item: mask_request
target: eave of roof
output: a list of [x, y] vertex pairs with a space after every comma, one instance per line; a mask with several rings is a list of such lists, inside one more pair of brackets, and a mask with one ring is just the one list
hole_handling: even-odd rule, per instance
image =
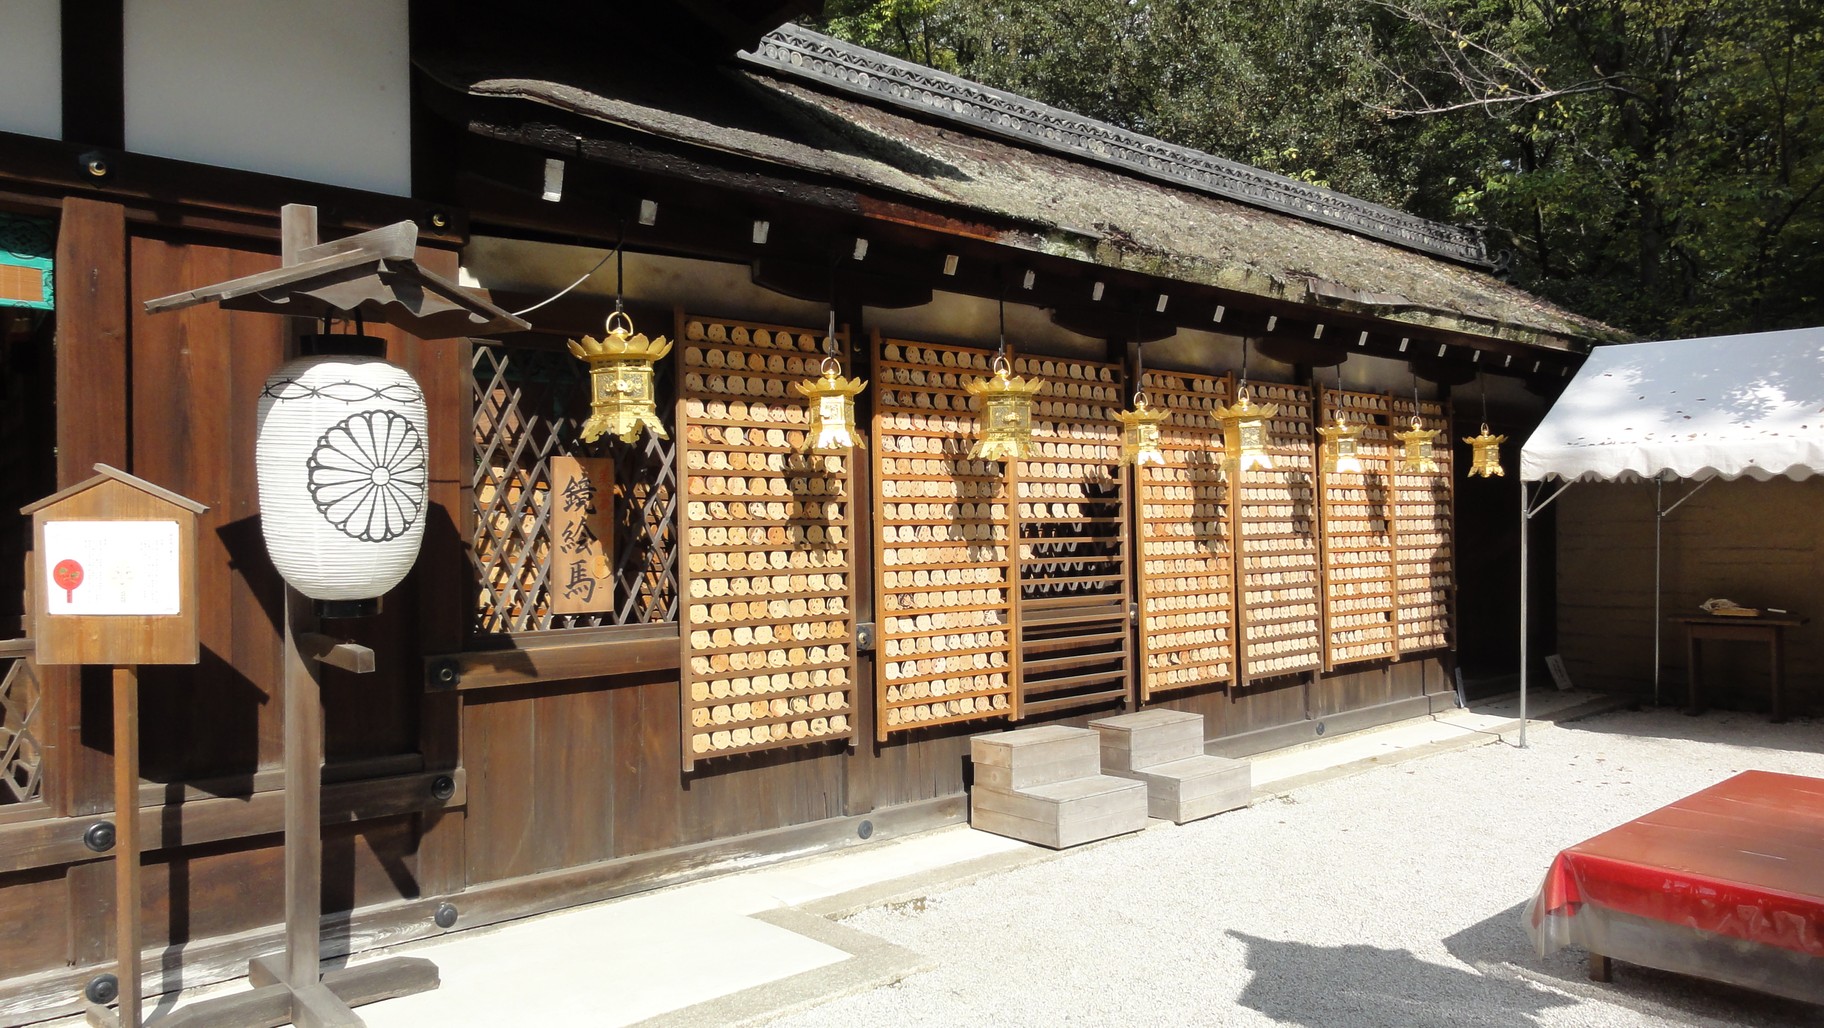
[[[549, 59], [516, 63], [491, 53], [484, 58], [420, 55], [419, 64], [431, 76], [468, 97], [528, 102], [643, 135], [774, 166], [761, 174], [833, 184], [862, 196], [897, 198], [911, 206], [965, 212], [1002, 222], [998, 244], [1155, 277], [1366, 315], [1389, 322], [1561, 351], [1626, 337], [1610, 327], [1563, 310], [1484, 272], [1303, 217], [1266, 210], [1059, 152], [1038, 150], [968, 129], [910, 117], [850, 91], [836, 92], [755, 69], [703, 66], [666, 81], [651, 75], [619, 75], [600, 66], [566, 68]], [[536, 108], [501, 106], [470, 122], [471, 131], [518, 141], [563, 136], [570, 154], [591, 154], [585, 139], [536, 116]]]
[[911, 63], [788, 23], [766, 35], [755, 49], [738, 55], [760, 70], [810, 82], [824, 89], [907, 111], [915, 117], [1113, 167], [1124, 172], [1379, 239], [1408, 249], [1483, 268], [1493, 267], [1481, 233], [1469, 227], [1441, 223], [1112, 125], [953, 75]]

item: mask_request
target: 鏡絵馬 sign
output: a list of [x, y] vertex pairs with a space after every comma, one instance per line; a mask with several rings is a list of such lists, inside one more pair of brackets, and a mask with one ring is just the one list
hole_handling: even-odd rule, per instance
[[551, 460], [551, 527], [550, 574], [547, 580], [551, 613], [562, 615], [609, 611], [613, 607], [612, 560], [613, 463], [610, 459], [555, 456]]

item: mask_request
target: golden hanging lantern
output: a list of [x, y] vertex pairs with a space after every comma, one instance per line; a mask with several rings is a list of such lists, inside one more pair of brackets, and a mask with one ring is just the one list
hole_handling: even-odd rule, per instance
[[1244, 384], [1235, 405], [1227, 407], [1218, 407], [1214, 413], [1221, 423], [1223, 434], [1225, 469], [1244, 471], [1255, 469], [1272, 470], [1273, 464], [1267, 450], [1268, 436], [1267, 421], [1278, 414], [1279, 407], [1275, 404], [1253, 405]]
[[1468, 472], [1468, 476], [1483, 477], [1496, 477], [1505, 475], [1499, 456], [1499, 446], [1508, 438], [1504, 435], [1491, 435], [1488, 424], [1482, 423], [1479, 435], [1472, 437], [1466, 437], [1462, 440], [1472, 447], [1472, 462]]
[[669, 439], [655, 407], [654, 364], [670, 352], [672, 344], [662, 336], [651, 339], [633, 332], [632, 320], [618, 308], [607, 320], [605, 336], [600, 340], [585, 336], [582, 341], [568, 340], [570, 352], [590, 366], [592, 415], [581, 429], [582, 441], [592, 442], [609, 432], [627, 444], [635, 441], [643, 425], [660, 439]]
[[840, 364], [833, 355], [823, 359], [821, 378], [794, 383], [794, 389], [810, 401], [809, 419], [803, 451], [808, 454], [841, 454], [858, 447], [863, 447], [854, 419], [854, 398], [868, 386], [866, 380], [850, 379], [841, 374]]
[[1003, 355], [995, 357], [993, 378], [969, 381], [967, 388], [971, 394], [982, 398], [984, 406], [978, 421], [979, 436], [968, 453], [968, 458], [1003, 461], [1021, 459], [1028, 455], [1032, 443], [1031, 416], [1033, 397], [1046, 386], [1044, 380], [1011, 375], [1011, 366]]
[[1318, 429], [1324, 440], [1321, 451], [1322, 471], [1333, 475], [1337, 473], [1360, 474], [1365, 470], [1358, 453], [1359, 440], [1366, 426], [1347, 422], [1345, 415], [1339, 412], [1333, 424]]
[[1439, 430], [1423, 428], [1421, 418], [1414, 414], [1409, 431], [1395, 433], [1395, 437], [1404, 444], [1402, 470], [1413, 472], [1436, 472], [1440, 470], [1434, 455], [1434, 440]]
[[1135, 395], [1133, 409], [1119, 412], [1114, 416], [1123, 424], [1122, 459], [1136, 467], [1148, 465], [1164, 465], [1165, 459], [1160, 444], [1161, 435], [1159, 425], [1170, 417], [1170, 411], [1149, 409], [1144, 391]]

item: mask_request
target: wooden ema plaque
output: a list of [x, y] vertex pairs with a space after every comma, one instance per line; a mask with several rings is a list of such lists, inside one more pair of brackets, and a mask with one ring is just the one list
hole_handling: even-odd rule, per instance
[[999, 716], [1018, 717], [1016, 626], [1010, 485], [998, 462], [966, 459], [978, 429], [966, 383], [989, 375], [990, 354], [983, 350], [882, 339], [876, 334], [874, 449], [878, 552], [874, 575], [879, 619], [876, 738], [915, 728]]
[[1391, 398], [1385, 395], [1323, 389], [1319, 393], [1319, 424], [1332, 425], [1339, 414], [1362, 429], [1355, 450], [1363, 469], [1359, 472], [1329, 472], [1320, 467], [1322, 545], [1325, 577], [1324, 632], [1324, 666], [1327, 671], [1352, 662], [1394, 658], [1400, 653], [1396, 629], [1395, 578], [1392, 520], [1394, 471], [1402, 447], [1392, 436]]
[[1318, 669], [1322, 665], [1316, 451], [1312, 392], [1308, 387], [1254, 383], [1248, 387], [1256, 404], [1277, 404], [1279, 413], [1268, 422], [1268, 451], [1274, 465], [1270, 470], [1254, 469], [1241, 472], [1233, 501], [1236, 508], [1235, 524], [1241, 555], [1238, 571], [1241, 683]]
[[702, 758], [852, 737], [855, 656], [852, 456], [800, 455], [808, 416], [807, 402], [791, 385], [816, 377], [822, 357], [820, 331], [684, 315], [677, 316], [679, 479], [685, 484], [679, 514], [682, 663], [681, 684], [683, 767], [689, 771]]
[[613, 460], [606, 458], [582, 458], [554, 454], [550, 459], [550, 578], [547, 585], [552, 613], [564, 615], [614, 610], [612, 517], [615, 481]]
[[1144, 662], [1140, 685], [1142, 699], [1149, 701], [1156, 693], [1229, 682], [1234, 678], [1235, 660], [1232, 534], [1228, 484], [1222, 470], [1222, 432], [1213, 410], [1231, 402], [1232, 378], [1161, 372], [1148, 369], [1141, 383], [1153, 408], [1171, 412], [1160, 428], [1164, 464], [1138, 467], [1140, 647]]
[[[1444, 649], [1451, 647], [1455, 588], [1453, 540], [1454, 522], [1453, 449], [1448, 408], [1434, 401], [1421, 402], [1418, 407], [1422, 427], [1439, 430], [1433, 452], [1439, 471], [1420, 473], [1396, 470], [1393, 476], [1394, 529], [1399, 645], [1402, 654]], [[1403, 429], [1411, 424], [1413, 401], [1394, 397], [1392, 403], [1394, 424]]]
[[37, 664], [195, 664], [199, 657], [196, 597], [196, 518], [206, 507], [100, 463], [95, 477], [22, 509], [33, 517], [34, 545], [29, 573], [33, 637]]
[[1014, 374], [1043, 379], [1047, 385], [1035, 398], [1032, 417], [1033, 454], [1013, 467], [1018, 542], [1020, 707], [1023, 716], [1129, 697], [1132, 660], [1129, 602], [1127, 475], [1121, 454], [1122, 426], [1114, 416], [1124, 407], [1123, 376], [1119, 365], [1035, 356], [1015, 356]]

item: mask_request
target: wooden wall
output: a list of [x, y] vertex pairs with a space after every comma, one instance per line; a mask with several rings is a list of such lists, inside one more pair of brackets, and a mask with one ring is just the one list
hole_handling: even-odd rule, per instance
[[[1787, 633], [1786, 708], [1798, 712], [1824, 710], [1824, 603], [1824, 516], [1824, 479], [1713, 482], [1668, 516], [1663, 526], [1664, 617], [1697, 614], [1698, 603], [1720, 596], [1750, 607], [1778, 606], [1814, 620]], [[1650, 484], [1574, 484], [1558, 501], [1557, 632], [1567, 669], [1577, 686], [1650, 695], [1652, 688], [1654, 609], [1654, 486]], [[1768, 670], [1764, 646], [1710, 643], [1705, 645], [1705, 680], [1713, 705], [1766, 709]], [[1661, 698], [1682, 703], [1686, 680], [1686, 647], [1680, 627], [1663, 622]], [[1686, 482], [1665, 486], [1665, 505], [1672, 505], [1692, 487]]]
[[[425, 657], [463, 650], [472, 582], [466, 550], [469, 366], [466, 344], [395, 341], [389, 352], [423, 384], [432, 409], [432, 508], [421, 562], [381, 616], [346, 631], [378, 652], [378, 672], [357, 678], [330, 671], [324, 687], [330, 768], [327, 772], [324, 913], [363, 927], [371, 943], [436, 932], [420, 902], [449, 896], [462, 908], [464, 927], [641, 887], [713, 866], [713, 852], [783, 853], [856, 841], [855, 819], [898, 820], [903, 830], [963, 817], [970, 736], [1017, 726], [997, 721], [914, 730], [875, 744], [871, 688], [857, 689], [857, 746], [824, 743], [710, 761], [690, 774], [680, 772], [677, 667], [660, 663], [627, 673], [605, 633], [573, 636], [589, 654], [572, 672], [522, 684], [426, 691]], [[86, 479], [91, 462], [103, 459], [209, 506], [200, 523], [202, 661], [197, 667], [146, 669], [142, 681], [144, 791], [139, 815], [149, 841], [143, 919], [148, 950], [185, 943], [184, 983], [238, 973], [253, 942], [208, 940], [269, 928], [280, 920], [281, 586], [262, 542], [252, 453], [258, 392], [287, 349], [282, 319], [203, 308], [146, 316], [142, 301], [277, 266], [273, 235], [187, 231], [129, 219], [114, 204], [74, 199], [64, 204], [58, 321], [59, 485]], [[105, 686], [47, 668], [54, 699], [46, 711], [57, 756], [46, 768], [47, 817], [0, 820], [0, 1025], [68, 1006], [81, 982], [111, 961], [111, 864], [80, 847], [81, 830], [110, 812], [111, 739]], [[1168, 694], [1166, 704], [1205, 714], [1210, 738], [1254, 739], [1253, 750], [1309, 739], [1325, 718], [1406, 716], [1450, 688], [1444, 659], [1437, 655], [1328, 675], [1285, 677], [1240, 689]], [[454, 277], [453, 254], [424, 252], [423, 259]], [[1057, 719], [1077, 725], [1118, 708], [1107, 706]], [[431, 797], [437, 776], [455, 779], [448, 802]], [[872, 683], [872, 656], [863, 654], [857, 674]]]

